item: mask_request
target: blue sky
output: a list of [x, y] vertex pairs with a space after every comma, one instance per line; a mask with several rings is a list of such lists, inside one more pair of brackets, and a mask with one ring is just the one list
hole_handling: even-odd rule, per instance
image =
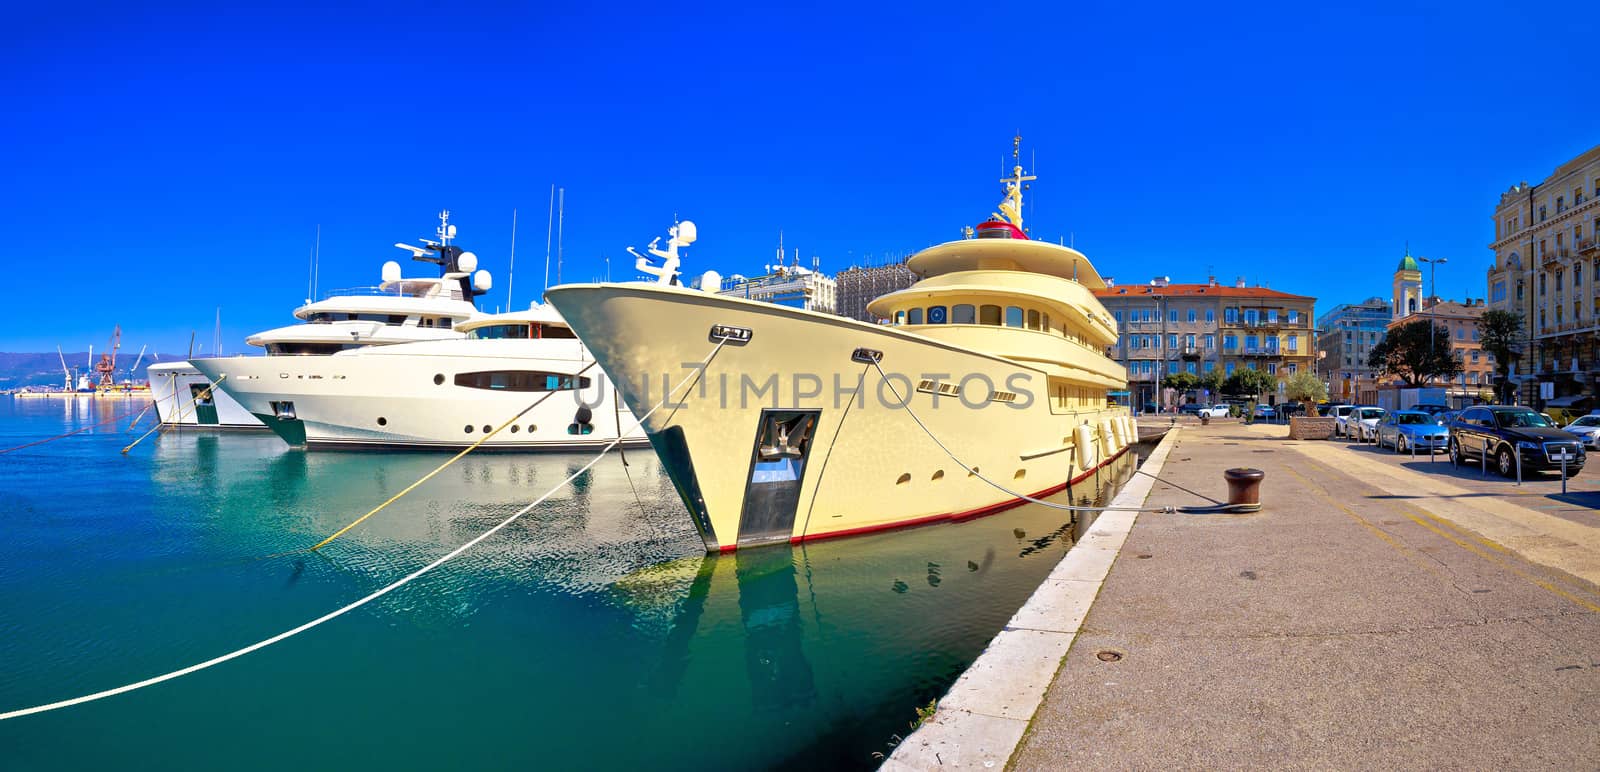
[[381, 262], [404, 255], [389, 244], [429, 235], [444, 207], [497, 283], [485, 306], [504, 305], [513, 207], [519, 211], [515, 305], [525, 306], [542, 284], [549, 186], [566, 188], [563, 279], [596, 279], [610, 255], [615, 279], [630, 277], [625, 248], [663, 234], [675, 213], [701, 226], [685, 271], [754, 272], [771, 259], [779, 237], [830, 271], [948, 240], [995, 209], [1000, 168], [1018, 129], [1038, 163], [1028, 222], [1036, 238], [1068, 238], [1119, 282], [1239, 277], [1319, 298], [1318, 311], [1389, 291], [1390, 273], [1408, 239], [1413, 253], [1450, 259], [1437, 275], [1441, 295], [1483, 296], [1493, 206], [1511, 183], [1540, 180], [1560, 163], [1600, 142], [1600, 92], [1595, 91], [1594, 5], [1377, 4], [1334, 8], [1210, 4], [812, 5], [802, 10], [674, 4], [430, 4], [387, 2], [257, 10], [194, 5], [40, 3], [7, 7], [10, 36], [0, 55], [8, 117], [0, 125], [0, 213], [23, 291], [13, 294], [0, 351], [100, 348], [118, 323], [128, 344], [183, 352], [193, 330], [206, 346], [220, 305], [226, 352], [241, 351], [245, 334], [286, 323], [307, 292], [307, 256], [321, 224], [321, 289], [375, 284]]

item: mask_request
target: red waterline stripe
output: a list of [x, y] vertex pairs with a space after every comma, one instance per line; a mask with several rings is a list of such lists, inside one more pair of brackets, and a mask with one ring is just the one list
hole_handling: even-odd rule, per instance
[[[943, 521], [963, 521], [1001, 512], [1030, 502], [1017, 497], [975, 509], [961, 512], [940, 514], [916, 519], [794, 537], [790, 539], [790, 544], [836, 538], [928, 524]], [[1081, 481], [1126, 453], [1126, 446], [1092, 469], [1066, 483], [1059, 484], [1028, 495], [1032, 498], [1041, 498], [1064, 490], [1071, 485]], [[735, 551], [737, 545], [723, 545], [719, 551], [726, 552]]]

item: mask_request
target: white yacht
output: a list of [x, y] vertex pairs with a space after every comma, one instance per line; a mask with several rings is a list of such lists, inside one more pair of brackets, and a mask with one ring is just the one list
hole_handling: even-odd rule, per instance
[[322, 357], [247, 357], [198, 360], [195, 364], [208, 380], [222, 378], [221, 389], [290, 444], [309, 448], [348, 447], [461, 448], [481, 441], [496, 428], [537, 402], [536, 406], [482, 444], [486, 450], [579, 450], [607, 445], [624, 433], [623, 444], [645, 445], [648, 440], [589, 353], [554, 308], [535, 304], [525, 311], [476, 317], [453, 328], [466, 335], [463, 339], [367, 347]]
[[[398, 243], [394, 246], [411, 252], [413, 260], [439, 265], [439, 277], [402, 277], [400, 263], [388, 260], [382, 267], [380, 286], [331, 291], [323, 300], [308, 302], [293, 312], [299, 323], [257, 333], [247, 338], [247, 343], [265, 349], [266, 356], [320, 356], [364, 347], [424, 341], [446, 341], [464, 337], [457, 325], [480, 315], [472, 300], [492, 287], [490, 272], [478, 270], [476, 255], [450, 243], [456, 237], [456, 226], [448, 224], [449, 211], [442, 211], [435, 241], [421, 240], [422, 246]], [[232, 397], [226, 389], [208, 389], [212, 381], [187, 360], [153, 365], [148, 369], [151, 393], [162, 423], [213, 428], [265, 428], [261, 421]]]

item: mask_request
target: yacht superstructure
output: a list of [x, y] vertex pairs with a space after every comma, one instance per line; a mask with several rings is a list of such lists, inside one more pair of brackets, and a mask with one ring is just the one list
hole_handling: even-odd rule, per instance
[[[710, 551], [828, 537], [988, 513], [1063, 490], [1118, 457], [1136, 437], [1126, 410], [1109, 404], [1106, 392], [1126, 388], [1126, 370], [1103, 353], [1117, 336], [1111, 316], [1091, 292], [1105, 284], [1086, 257], [1074, 249], [1029, 239], [1022, 227], [1022, 192], [1028, 180], [1018, 161], [998, 214], [961, 240], [932, 247], [908, 259], [921, 282], [873, 301], [869, 310], [892, 323], [881, 325], [681, 288], [664, 271], [658, 284], [581, 284], [552, 288], [547, 294], [623, 392], [627, 406], [645, 418], [645, 429]], [[690, 384], [664, 397], [665, 386], [687, 377]]]
[[[646, 438], [584, 346], [552, 307], [536, 305], [525, 311], [481, 316], [453, 328], [465, 338], [368, 347], [321, 357], [266, 357], [200, 360], [196, 364], [208, 379], [223, 378], [224, 390], [291, 445], [310, 447], [460, 448], [482, 441], [482, 449], [517, 450], [575, 450], [605, 446], [624, 433], [623, 444], [644, 445]], [[535, 406], [503, 430], [490, 436], [494, 429], [537, 402]]]
[[[422, 246], [398, 243], [394, 246], [412, 253], [412, 260], [438, 265], [438, 277], [404, 277], [397, 261], [384, 262], [379, 286], [331, 291], [322, 299], [302, 305], [293, 312], [299, 323], [259, 332], [248, 337], [246, 343], [263, 348], [267, 356], [323, 356], [354, 349], [411, 342], [455, 340], [464, 336], [456, 326], [479, 315], [473, 301], [493, 285], [489, 271], [479, 269], [476, 255], [453, 244], [457, 227], [448, 223], [449, 211], [442, 211], [436, 240], [422, 240]], [[148, 370], [153, 398], [162, 422], [179, 425], [221, 428], [265, 428], [263, 424], [232, 397], [225, 385], [218, 390], [189, 360], [152, 365]]]

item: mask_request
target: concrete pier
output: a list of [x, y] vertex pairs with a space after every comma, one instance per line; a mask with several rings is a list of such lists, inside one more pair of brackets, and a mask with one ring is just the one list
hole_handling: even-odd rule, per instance
[[[1287, 440], [1288, 427], [1213, 421], [1207, 428], [1190, 421], [1163, 442], [1167, 457], [1144, 503], [1181, 506], [1204, 504], [1176, 486], [1223, 498], [1222, 469], [1244, 466], [1265, 470], [1261, 512], [1247, 515], [1140, 514], [1115, 551], [1102, 582], [1042, 688], [1017, 674], [1040, 672], [1015, 657], [979, 658], [926, 726], [903, 742], [888, 768], [1321, 767], [1440, 767], [1595, 768], [1600, 753], [1600, 467], [1570, 481], [1564, 495], [1558, 478], [1545, 477], [1522, 484], [1436, 461], [1341, 442]], [[1019, 705], [1037, 701], [1037, 709], [1005, 713], [963, 697], [962, 692], [997, 687]], [[1008, 749], [1005, 741], [1018, 722], [1027, 726]], [[1026, 607], [995, 642], [1013, 633]]]

